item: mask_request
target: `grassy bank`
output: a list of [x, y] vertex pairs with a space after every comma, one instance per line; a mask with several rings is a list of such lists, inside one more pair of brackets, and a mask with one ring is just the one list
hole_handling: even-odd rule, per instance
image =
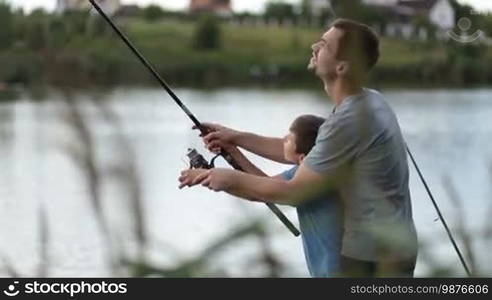
[[[307, 28], [221, 24], [220, 47], [212, 50], [201, 50], [193, 47], [197, 22], [172, 20], [150, 23], [137, 18], [120, 24], [129, 37], [162, 75], [174, 84], [194, 86], [214, 86], [248, 84], [304, 85], [314, 81], [305, 68], [311, 54], [310, 46], [322, 33], [322, 29]], [[107, 26], [99, 23], [97, 31], [78, 32], [60, 37], [49, 25], [42, 33], [49, 40], [41, 47], [30, 47], [28, 43], [16, 43], [9, 49], [0, 51], [0, 81], [27, 83], [74, 84], [78, 85], [95, 84], [103, 85], [153, 83], [152, 79], [137, 60]], [[436, 42], [417, 42], [383, 38], [381, 60], [372, 77], [373, 83], [378, 85], [425, 86], [461, 86], [492, 83], [492, 69], [486, 66], [492, 64], [492, 50], [481, 47], [447, 44]]]

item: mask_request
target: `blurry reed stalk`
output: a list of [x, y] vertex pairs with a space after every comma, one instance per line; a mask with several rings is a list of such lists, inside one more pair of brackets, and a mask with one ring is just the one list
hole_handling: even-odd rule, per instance
[[[97, 97], [94, 97], [92, 102], [112, 130], [111, 132], [115, 137], [114, 149], [116, 152], [111, 157], [109, 170], [104, 170], [102, 161], [98, 161], [96, 153], [98, 145], [91, 129], [83, 115], [81, 106], [72, 98], [71, 94], [67, 92], [64, 98], [68, 111], [66, 121], [73, 130], [77, 142], [68, 146], [69, 154], [83, 173], [89, 188], [89, 199], [100, 228], [109, 251], [111, 268], [114, 274], [121, 273], [123, 266], [124, 257], [128, 255], [120, 237], [111, 228], [109, 221], [104, 212], [104, 206], [102, 195], [103, 184], [111, 177], [117, 180], [118, 186], [125, 190], [125, 197], [128, 201], [128, 209], [131, 217], [129, 219], [132, 224], [132, 230], [136, 238], [137, 254], [139, 260], [144, 261], [147, 242], [144, 214], [142, 191], [136, 163], [136, 156], [130, 142], [124, 134], [121, 124], [117, 116], [106, 103]], [[125, 202], [118, 205], [125, 205]]]
[[17, 278], [22, 276], [13, 266], [10, 262], [8, 258], [4, 256], [1, 256], [0, 258], [1, 264], [2, 262], [3, 267], [2, 267], [6, 274], [7, 274], [12, 277], [17, 277]]
[[[257, 237], [262, 245], [264, 243], [264, 239], [269, 239], [265, 232], [263, 223], [257, 220], [246, 225], [242, 225], [232, 229], [229, 233], [215, 241], [198, 255], [191, 259], [183, 261], [175, 267], [169, 268], [160, 267], [139, 261], [135, 261], [127, 260], [126, 262], [134, 271], [133, 275], [137, 277], [150, 277], [155, 276], [170, 277], [174, 278], [179, 277], [207, 277], [219, 275], [211, 272], [209, 261], [227, 247], [231, 246], [235, 242], [250, 237]], [[259, 258], [254, 261], [255, 263], [260, 262], [266, 267], [267, 273], [262, 276], [267, 277], [279, 277], [282, 273], [283, 267], [280, 262], [271, 258], [275, 256], [270, 251], [268, 247], [262, 247]], [[222, 278], [225, 274], [219, 274]]]
[[39, 255], [40, 261], [38, 269], [38, 275], [36, 276], [43, 278], [49, 276], [50, 259], [49, 246], [50, 238], [49, 223], [47, 213], [43, 203], [40, 203], [38, 211], [39, 217], [39, 224], [40, 244], [39, 251], [40, 251]]
[[147, 236], [146, 232], [144, 206], [141, 183], [138, 173], [138, 168], [136, 162], [136, 155], [130, 141], [125, 135], [120, 121], [118, 117], [105, 102], [94, 98], [93, 102], [102, 114], [105, 120], [114, 130], [116, 149], [118, 149], [119, 160], [112, 166], [110, 174], [118, 179], [122, 188], [126, 189], [129, 202], [130, 213], [132, 217], [133, 225], [133, 230], [136, 238], [138, 250], [138, 256], [140, 260], [144, 260], [147, 243]]
[[96, 153], [96, 144], [88, 126], [84, 119], [78, 104], [74, 99], [70, 91], [65, 90], [63, 99], [67, 109], [66, 121], [73, 130], [77, 143], [66, 145], [68, 154], [72, 157], [73, 162], [77, 165], [83, 174], [89, 189], [89, 198], [91, 206], [102, 233], [107, 244], [107, 248], [109, 252], [110, 264], [113, 271], [116, 271], [116, 263], [112, 260], [113, 256], [112, 253], [113, 249], [111, 241], [111, 235], [110, 230], [104, 215], [101, 193], [102, 177], [97, 166]]
[[[492, 222], [490, 222], [488, 218], [485, 219], [484, 230], [484, 236], [487, 241], [491, 242], [492, 240]], [[491, 216], [492, 214], [492, 199], [490, 199], [490, 207], [489, 205], [487, 216]], [[489, 170], [489, 176], [492, 180], [492, 161], [489, 165], [488, 172]], [[492, 189], [490, 192], [490, 197], [492, 197]]]

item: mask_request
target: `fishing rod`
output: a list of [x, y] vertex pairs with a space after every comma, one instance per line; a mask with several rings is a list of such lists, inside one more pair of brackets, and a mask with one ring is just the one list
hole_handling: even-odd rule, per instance
[[444, 218], [438, 205], [431, 192], [429, 187], [418, 166], [407, 144], [406, 149], [419, 176], [432, 202], [443, 225], [452, 244], [468, 276], [471, 277], [471, 272], [458, 246]]
[[[203, 136], [209, 133], [209, 129], [204, 126], [200, 122], [177, 96], [166, 82], [156, 71], [152, 66], [135, 47], [126, 36], [107, 15], [96, 2], [95, 0], [88, 0], [105, 21], [110, 25], [115, 32], [130, 49], [133, 53], [155, 78], [176, 103], [186, 114], [200, 131]], [[265, 203], [268, 207], [289, 230], [295, 236], [299, 236], [300, 232], [281, 211], [276, 205], [269, 203]], [[244, 171], [237, 163], [228, 152], [221, 150], [220, 155], [235, 169], [239, 171]]]

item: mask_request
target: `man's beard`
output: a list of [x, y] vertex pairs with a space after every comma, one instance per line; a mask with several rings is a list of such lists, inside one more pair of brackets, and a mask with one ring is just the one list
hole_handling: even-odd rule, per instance
[[338, 76], [335, 70], [331, 70], [333, 71], [329, 71], [325, 74], [326, 75], [322, 77], [325, 77], [327, 80], [327, 82], [335, 82], [338, 77]]
[[314, 57], [312, 57], [307, 67], [307, 68], [309, 71], [313, 71], [317, 76], [323, 79], [327, 80], [327, 82], [334, 82], [337, 78], [337, 74], [335, 70], [328, 71], [326, 74], [320, 74], [317, 67], [316, 60]]
[[320, 73], [320, 71], [313, 60], [312, 59], [308, 66], [308, 70], [313, 71], [317, 77], [318, 77], [324, 81], [325, 82], [330, 83], [336, 81], [336, 80], [338, 77], [338, 75], [336, 71], [334, 70], [327, 71], [326, 73]]

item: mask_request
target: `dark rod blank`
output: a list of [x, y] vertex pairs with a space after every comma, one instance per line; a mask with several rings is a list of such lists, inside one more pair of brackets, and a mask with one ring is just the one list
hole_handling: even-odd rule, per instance
[[[206, 135], [208, 133], [207, 128], [203, 126], [172, 90], [166, 82], [156, 71], [148, 61], [144, 57], [133, 45], [129, 40], [106, 14], [94, 0], [88, 0], [96, 10], [130, 49], [140, 61], [155, 78], [181, 109], [184, 111], [194, 124], [200, 131], [202, 135]], [[300, 232], [280, 210], [276, 205], [269, 203], [265, 203], [268, 207], [279, 219], [295, 236], [299, 236]], [[230, 154], [224, 151], [219, 154], [236, 170], [243, 171], [241, 167], [235, 162]]]

